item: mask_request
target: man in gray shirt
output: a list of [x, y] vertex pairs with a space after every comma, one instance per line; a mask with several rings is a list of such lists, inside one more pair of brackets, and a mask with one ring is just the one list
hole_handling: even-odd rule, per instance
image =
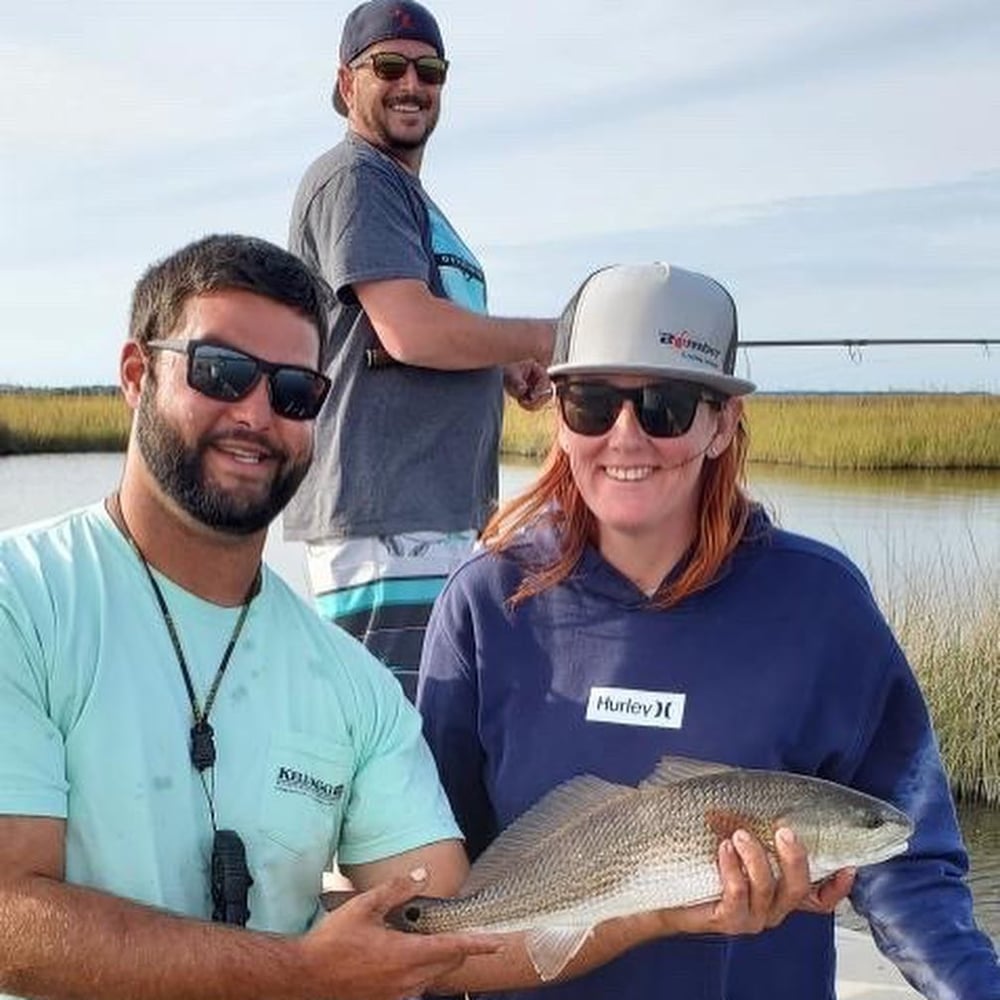
[[286, 537], [307, 541], [310, 582], [320, 611], [356, 635], [393, 670], [412, 699], [424, 628], [432, 604], [449, 572], [465, 557], [496, 502], [503, 386], [525, 406], [539, 405], [548, 389], [544, 369], [552, 353], [554, 321], [486, 316], [486, 286], [481, 266], [419, 182], [424, 147], [436, 124], [448, 65], [438, 24], [428, 10], [411, 0], [370, 0], [355, 9], [345, 20], [333, 104], [349, 124], [345, 139], [310, 165], [296, 194], [290, 226], [290, 248], [324, 275], [336, 293], [330, 350], [323, 364], [334, 386], [317, 423], [317, 453], [312, 470], [284, 516]]

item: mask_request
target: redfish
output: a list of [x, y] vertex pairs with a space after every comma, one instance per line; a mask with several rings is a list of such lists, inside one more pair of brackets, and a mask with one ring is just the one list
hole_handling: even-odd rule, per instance
[[817, 882], [843, 867], [876, 864], [904, 851], [914, 828], [910, 819], [894, 806], [853, 789], [821, 779], [792, 773], [740, 768], [667, 756], [638, 787], [619, 785], [585, 774], [555, 788], [499, 835], [475, 863], [458, 896], [446, 899], [418, 897], [396, 910], [391, 922], [400, 928], [425, 933], [464, 931], [525, 931], [528, 954], [543, 981], [557, 976], [599, 922], [638, 912], [710, 901], [722, 894], [717, 865], [718, 844], [740, 827], [756, 835], [775, 860], [774, 833], [780, 827], [792, 828], [807, 851], [811, 879]]

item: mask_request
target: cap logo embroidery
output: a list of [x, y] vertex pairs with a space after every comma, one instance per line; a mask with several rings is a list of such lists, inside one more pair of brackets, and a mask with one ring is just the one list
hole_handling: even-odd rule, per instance
[[666, 331], [659, 331], [659, 340], [661, 344], [673, 347], [683, 352], [691, 351], [705, 355], [714, 360], [722, 354], [721, 350], [703, 341], [696, 340], [690, 332], [686, 330], [676, 332]]
[[393, 16], [397, 23], [397, 28], [404, 30], [413, 30], [414, 25], [410, 13], [400, 8], [396, 8], [393, 12]]

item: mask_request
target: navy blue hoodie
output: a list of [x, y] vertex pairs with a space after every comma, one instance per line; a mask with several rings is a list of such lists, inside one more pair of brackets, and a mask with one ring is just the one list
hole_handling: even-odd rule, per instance
[[[506, 600], [553, 539], [543, 526], [501, 556], [481, 552], [457, 571], [437, 602], [425, 640], [418, 702], [446, 790], [473, 855], [552, 787], [582, 772], [635, 786], [665, 753], [820, 776], [892, 801], [914, 819], [917, 827], [906, 854], [859, 873], [850, 901], [870, 922], [877, 944], [919, 990], [934, 1000], [1000, 1000], [1000, 966], [990, 940], [976, 928], [966, 885], [967, 858], [923, 696], [860, 571], [844, 555], [818, 542], [775, 529], [758, 509], [740, 546], [711, 586], [666, 611], [652, 608], [646, 596], [590, 547], [569, 580], [511, 609]], [[832, 916], [795, 913], [774, 930], [748, 937], [676, 937], [644, 945], [580, 979], [544, 989], [549, 1000], [619, 997], [680, 1000], [834, 1000], [835, 957]]]

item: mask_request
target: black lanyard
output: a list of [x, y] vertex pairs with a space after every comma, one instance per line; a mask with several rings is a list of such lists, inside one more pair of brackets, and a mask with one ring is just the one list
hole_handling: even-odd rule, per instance
[[221, 682], [242, 630], [253, 599], [260, 589], [261, 573], [259, 566], [247, 592], [239, 615], [211, 685], [203, 710], [199, 705], [175, 624], [163, 594], [147, 561], [128, 527], [121, 505], [119, 496], [116, 492], [111, 499], [123, 533], [142, 564], [152, 588], [174, 649], [187, 691], [194, 721], [190, 731], [190, 757], [193, 765], [199, 773], [215, 765], [216, 753], [213, 729], [209, 723], [208, 718]]
[[110, 497], [109, 514], [112, 510], [118, 515], [114, 519], [142, 564], [155, 596], [172, 644], [186, 687], [194, 721], [190, 731], [190, 759], [197, 771], [206, 797], [213, 834], [210, 862], [210, 892], [213, 904], [212, 920], [245, 926], [249, 919], [248, 892], [254, 881], [247, 866], [245, 844], [235, 831], [217, 828], [213, 795], [208, 786], [204, 772], [215, 764], [216, 756], [214, 734], [208, 718], [223, 676], [241, 633], [252, 601], [260, 589], [261, 570], [258, 566], [206, 699], [204, 709], [200, 708], [174, 621], [162, 592], [145, 557], [131, 533], [124, 516], [117, 491]]

